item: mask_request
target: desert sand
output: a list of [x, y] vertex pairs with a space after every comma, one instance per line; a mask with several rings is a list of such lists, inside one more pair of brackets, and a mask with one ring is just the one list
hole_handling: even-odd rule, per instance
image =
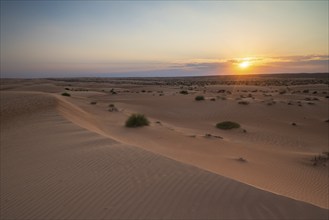
[[[328, 152], [328, 99], [329, 95], [327, 74], [294, 75], [170, 78], [82, 78], [60, 79], [1, 79], [1, 219], [328, 219], [329, 193], [328, 160], [312, 159], [316, 157], [326, 158], [322, 152]], [[138, 128], [126, 128], [124, 123], [132, 113], [143, 113], [150, 121], [150, 125]], [[216, 123], [227, 120], [234, 121], [240, 124], [240, 128], [229, 130], [216, 129]], [[205, 101], [195, 101], [197, 95], [204, 95]], [[61, 96], [65, 91], [71, 96]], [[114, 112], [110, 104], [116, 106]], [[187, 90], [187, 94], [180, 93]]]

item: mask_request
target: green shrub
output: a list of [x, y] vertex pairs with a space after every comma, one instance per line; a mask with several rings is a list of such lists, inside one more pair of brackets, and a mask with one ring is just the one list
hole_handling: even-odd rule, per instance
[[148, 120], [144, 115], [140, 114], [132, 114], [127, 120], [125, 124], [126, 127], [136, 127], [145, 126], [149, 125], [149, 121]]
[[204, 96], [196, 96], [195, 99], [197, 101], [205, 100]]
[[240, 124], [239, 124], [235, 122], [229, 121], [225, 121], [223, 122], [217, 123], [216, 126], [217, 128], [227, 130], [229, 129], [240, 128]]
[[69, 96], [67, 97], [71, 96], [69, 93], [65, 92], [60, 95], [65, 96]]

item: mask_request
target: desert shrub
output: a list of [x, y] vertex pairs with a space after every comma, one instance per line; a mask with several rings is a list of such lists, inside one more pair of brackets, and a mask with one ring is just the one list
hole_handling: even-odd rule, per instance
[[188, 91], [184, 90], [179, 92], [181, 93], [179, 94], [187, 95], [188, 93]]
[[109, 104], [109, 107], [115, 107], [115, 105], [113, 104]]
[[216, 101], [216, 98], [211, 98], [210, 101]]
[[324, 167], [328, 166], [329, 162], [329, 152], [325, 151], [327, 152], [322, 152], [322, 154], [321, 154], [317, 156], [316, 156], [312, 159], [310, 160], [313, 162], [313, 166], [324, 166]]
[[247, 160], [245, 158], [241, 157], [237, 159], [237, 161], [242, 162], [247, 162]]
[[67, 97], [71, 96], [69, 93], [65, 92], [60, 95], [65, 96], [69, 96]]
[[115, 107], [111, 107], [107, 110], [110, 112], [118, 112], [119, 110]]
[[216, 126], [217, 128], [227, 130], [229, 129], [240, 128], [240, 124], [236, 123], [237, 122], [227, 121], [222, 121], [224, 122], [217, 123]]
[[110, 90], [110, 91], [112, 95], [114, 95], [118, 93], [116, 92], [115, 92], [113, 88]]
[[140, 114], [132, 114], [127, 120], [125, 124], [126, 127], [138, 127], [145, 126], [149, 125], [149, 121], [148, 120], [144, 115]]
[[238, 104], [244, 105], [248, 105], [250, 103], [247, 101], [239, 101]]
[[90, 102], [91, 105], [96, 105], [98, 103], [95, 101]]
[[197, 101], [205, 100], [204, 96], [196, 96], [195, 99]]

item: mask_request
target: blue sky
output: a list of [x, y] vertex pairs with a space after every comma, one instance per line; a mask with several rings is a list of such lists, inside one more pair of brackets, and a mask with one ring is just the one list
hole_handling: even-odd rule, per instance
[[[52, 77], [77, 76], [144, 75], [192, 75], [293, 72], [328, 72], [328, 1], [178, 1], [136, 1], [8, 1], [1, 1], [1, 77]], [[237, 65], [247, 59], [250, 65], [245, 69], [239, 69]]]

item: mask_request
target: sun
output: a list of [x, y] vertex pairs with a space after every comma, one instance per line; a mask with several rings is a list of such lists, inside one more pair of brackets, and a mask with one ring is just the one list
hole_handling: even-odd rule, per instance
[[238, 64], [241, 69], [245, 69], [249, 67], [250, 66], [250, 62], [248, 61], [244, 61], [242, 62], [241, 62]]

